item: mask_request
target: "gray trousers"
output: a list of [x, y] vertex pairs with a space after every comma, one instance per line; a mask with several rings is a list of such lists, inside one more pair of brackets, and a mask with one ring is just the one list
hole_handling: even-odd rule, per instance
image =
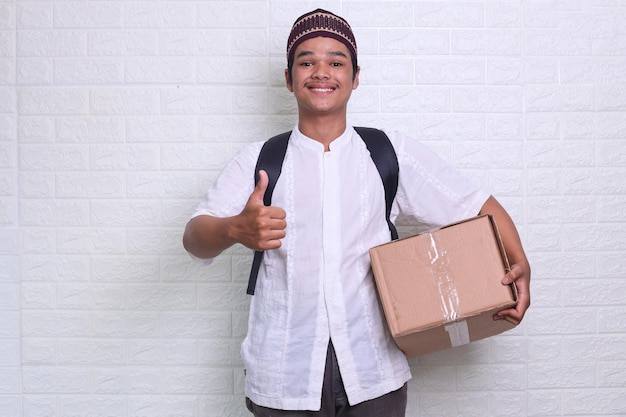
[[349, 405], [332, 343], [329, 344], [322, 393], [321, 411], [296, 411], [271, 409], [254, 404], [250, 399], [246, 398], [247, 409], [252, 412], [255, 417], [405, 417], [407, 401], [407, 384], [396, 391], [391, 392], [380, 397], [351, 406]]

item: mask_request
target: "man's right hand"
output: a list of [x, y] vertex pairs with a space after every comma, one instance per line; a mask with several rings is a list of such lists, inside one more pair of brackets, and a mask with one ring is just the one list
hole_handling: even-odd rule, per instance
[[275, 249], [281, 247], [281, 239], [285, 237], [286, 233], [286, 213], [282, 208], [274, 206], [265, 206], [263, 200], [264, 195], [268, 185], [268, 174], [263, 170], [259, 170], [259, 180], [254, 189], [241, 213], [233, 219], [231, 226], [231, 235], [234, 240], [253, 250], [262, 250]]
[[201, 215], [194, 218], [187, 223], [183, 237], [183, 244], [186, 250], [195, 256], [206, 259], [215, 257], [234, 244], [239, 243], [253, 250], [262, 250], [275, 249], [281, 247], [281, 239], [286, 236], [286, 212], [281, 208], [273, 206], [264, 206], [263, 197], [268, 184], [268, 177], [266, 171], [260, 170], [259, 175], [260, 179], [250, 196], [243, 210], [238, 215], [223, 218], [206, 215]]

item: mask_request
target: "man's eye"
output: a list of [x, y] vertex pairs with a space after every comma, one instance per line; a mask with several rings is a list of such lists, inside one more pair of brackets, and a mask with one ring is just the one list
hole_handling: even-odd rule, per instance
[[331, 65], [335, 67], [343, 66], [342, 65], [342, 63], [338, 62], [333, 62]]
[[307, 66], [307, 67], [312, 65], [312, 63], [310, 62], [303, 62], [299, 65], [303, 66]]

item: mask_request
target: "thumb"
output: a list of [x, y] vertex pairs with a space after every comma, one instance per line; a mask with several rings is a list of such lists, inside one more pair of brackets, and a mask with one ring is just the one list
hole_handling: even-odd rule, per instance
[[265, 192], [267, 188], [269, 182], [269, 178], [265, 170], [259, 170], [258, 175], [259, 175], [259, 179], [250, 197], [250, 201], [260, 204], [264, 204], [263, 200]]

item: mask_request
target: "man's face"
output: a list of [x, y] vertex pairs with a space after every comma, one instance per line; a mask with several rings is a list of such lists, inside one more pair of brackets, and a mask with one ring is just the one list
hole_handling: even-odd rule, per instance
[[352, 92], [358, 85], [358, 69], [354, 77], [351, 57], [348, 48], [342, 43], [334, 39], [326, 37], [316, 37], [302, 42], [295, 51], [291, 78], [287, 70], [285, 74], [288, 88], [296, 97], [301, 117], [309, 114], [313, 115], [330, 114], [338, 112], [345, 114], [347, 108], [347, 104]]

